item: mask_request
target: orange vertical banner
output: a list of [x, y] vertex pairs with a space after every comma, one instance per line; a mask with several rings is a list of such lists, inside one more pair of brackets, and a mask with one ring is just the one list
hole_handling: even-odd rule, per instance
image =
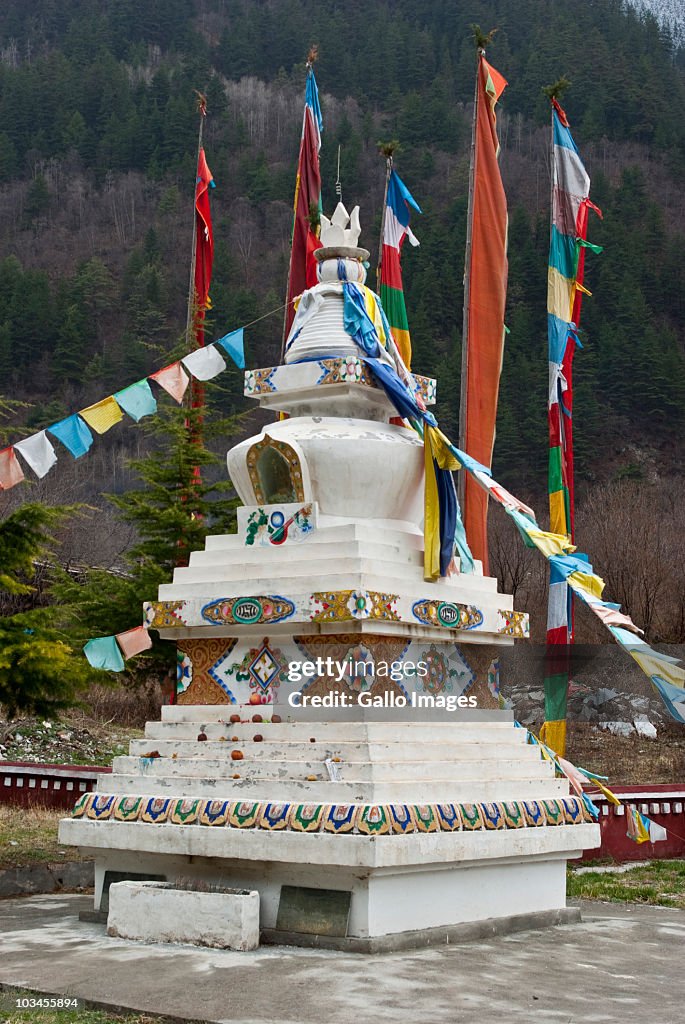
[[[467, 365], [465, 434], [462, 445], [469, 455], [484, 465], [491, 467], [494, 441], [500, 376], [503, 356], [505, 304], [508, 272], [507, 249], [507, 204], [498, 162], [499, 145], [497, 136], [495, 106], [507, 83], [503, 76], [490, 65], [481, 53], [478, 69], [470, 260], [466, 270], [469, 282], [467, 310]], [[474, 557], [482, 561], [485, 574], [489, 573], [487, 534], [487, 494], [468, 474], [465, 482], [464, 521], [468, 542]]]

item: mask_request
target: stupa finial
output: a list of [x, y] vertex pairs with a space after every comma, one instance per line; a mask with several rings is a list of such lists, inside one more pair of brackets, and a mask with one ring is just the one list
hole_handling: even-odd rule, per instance
[[355, 206], [350, 215], [343, 204], [339, 202], [330, 220], [323, 213], [320, 218], [320, 238], [325, 248], [343, 246], [356, 248], [361, 230], [359, 216], [359, 206]]

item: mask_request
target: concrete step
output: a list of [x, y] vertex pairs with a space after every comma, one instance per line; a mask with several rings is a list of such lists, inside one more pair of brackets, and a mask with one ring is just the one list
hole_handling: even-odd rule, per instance
[[[440, 750], [435, 754], [428, 751], [428, 744], [412, 745], [413, 753], [405, 753], [405, 745], [401, 743], [381, 745], [351, 744], [345, 747], [340, 743], [328, 745], [322, 742], [318, 744], [291, 744], [289, 754], [291, 758], [312, 756], [311, 751], [316, 745], [321, 759], [327, 755], [359, 759], [362, 752], [368, 747], [367, 756], [360, 759], [378, 761], [386, 760], [391, 756], [400, 763], [405, 759], [431, 762], [450, 761], [455, 763], [468, 758], [469, 747], [456, 744], [454, 754], [443, 757]], [[270, 744], [257, 744], [251, 739], [236, 742], [215, 740], [202, 741], [182, 739], [169, 740], [157, 739], [132, 740], [129, 745], [129, 754], [138, 758], [147, 756], [152, 752], [156, 752], [163, 757], [172, 758], [174, 754], [180, 757], [203, 759], [209, 757], [229, 758], [231, 749], [238, 748], [245, 754], [254, 753], [255, 758], [272, 757]], [[536, 749], [513, 745], [499, 753], [497, 748], [492, 748], [495, 756], [475, 758], [485, 766], [495, 765], [508, 753], [517, 760], [527, 763], [535, 763], [541, 759]], [[439, 746], [431, 744], [431, 748]]]
[[233, 741], [232, 736], [225, 741], [210, 739], [187, 746], [188, 740], [174, 741], [170, 747], [164, 739], [165, 750], [155, 741], [131, 740], [129, 755], [137, 759], [156, 751], [165, 758], [180, 758], [192, 761], [205, 761], [209, 758], [217, 758], [221, 761], [230, 760], [230, 751], [241, 750], [244, 755], [258, 761], [324, 761], [328, 758], [339, 758], [346, 762], [367, 761], [372, 764], [381, 764], [387, 761], [405, 762], [424, 761], [428, 764], [460, 764], [464, 761], [473, 761], [489, 766], [504, 761], [538, 762], [543, 760], [536, 748], [515, 743], [377, 743], [284, 743], [278, 740], [257, 742], [251, 737]]
[[231, 563], [192, 565], [175, 569], [171, 586], [210, 582], [235, 583], [244, 584], [248, 579], [251, 586], [263, 587], [267, 593], [278, 589], [275, 582], [308, 579], [314, 574], [324, 574], [332, 580], [339, 579], [357, 574], [381, 575], [385, 574], [400, 575], [407, 581], [417, 585], [423, 581], [423, 563], [418, 558], [413, 561], [399, 558], [384, 560], [377, 557], [362, 557], [344, 550], [327, 558], [320, 559], [298, 547], [290, 551], [291, 559], [277, 563], [266, 557], [247, 561], [239, 553]]
[[384, 734], [331, 735], [327, 729], [319, 729], [320, 722], [308, 722], [306, 729], [300, 729], [294, 735], [289, 727], [290, 723], [250, 722], [147, 722], [145, 726], [145, 739], [193, 739], [197, 741], [201, 728], [208, 739], [214, 741], [235, 736], [246, 742], [252, 742], [255, 735], [262, 735], [264, 743], [309, 743], [313, 741], [330, 747], [331, 743], [347, 745], [351, 743], [388, 743], [392, 745], [399, 743], [416, 743], [440, 746], [447, 744], [455, 746], [477, 743], [483, 748], [504, 743], [514, 744], [517, 749], [527, 745], [518, 735], [518, 731], [462, 729], [458, 732], [417, 736], [413, 732], [405, 731]]
[[[429, 743], [415, 742], [376, 743], [354, 742], [321, 743], [285, 742], [277, 740], [254, 741], [252, 734], [240, 736], [235, 741], [229, 728], [226, 741], [213, 738], [210, 730], [208, 741], [193, 741], [196, 745], [182, 755], [194, 760], [206, 760], [209, 756], [230, 759], [231, 750], [237, 749], [257, 760], [323, 760], [328, 757], [339, 757], [345, 761], [385, 762], [390, 760], [399, 762], [452, 763], [471, 761], [488, 764], [511, 759], [526, 762], [539, 762], [541, 758], [537, 748], [512, 742], [497, 744], [470, 741]], [[138, 745], [130, 750], [131, 756], [144, 757], [153, 749], [165, 756], [182, 756], [176, 744], [192, 742], [181, 736], [172, 740], [175, 745], [170, 754], [166, 754], [156, 745], [157, 740], [134, 742]], [[159, 741], [166, 743], [165, 737]]]
[[[423, 552], [424, 539], [421, 532], [413, 532], [408, 528], [404, 530], [400, 528], [384, 527], [370, 523], [349, 523], [331, 524], [324, 521], [306, 539], [307, 546], [317, 546], [331, 543], [338, 544], [344, 543], [393, 544], [403, 548], [410, 548]], [[207, 537], [204, 550], [216, 552], [246, 547], [241, 537], [235, 533], [228, 535], [215, 535]], [[285, 543], [282, 548], [291, 550], [295, 546]], [[273, 551], [274, 547], [270, 546], [264, 550]]]
[[247, 576], [251, 567], [267, 565], [275, 567], [288, 565], [294, 561], [305, 560], [310, 566], [314, 560], [317, 564], [339, 559], [342, 553], [347, 557], [364, 560], [375, 560], [382, 563], [394, 563], [406, 565], [423, 565], [423, 552], [416, 547], [407, 545], [402, 542], [374, 542], [355, 540], [341, 542], [337, 536], [331, 536], [324, 541], [312, 546], [309, 541], [295, 545], [268, 546], [236, 544], [230, 547], [192, 552], [188, 563], [190, 568], [231, 566], [237, 563], [243, 564]]
[[[497, 582], [494, 578], [458, 575], [439, 582], [427, 584], [418, 568], [382, 564], [377, 572], [365, 572], [357, 569], [339, 572], [339, 564], [335, 572], [321, 573], [317, 562], [312, 560], [306, 583], [300, 590], [310, 592], [326, 592], [340, 590], [365, 590], [386, 593], [404, 594], [408, 591], [441, 600], [472, 604], [490, 599], [490, 603], [498, 602], [498, 607], [510, 607], [511, 596], [497, 594]], [[223, 598], [255, 595], [274, 592], [274, 579], [278, 580], [280, 591], [287, 590], [296, 591], [298, 586], [287, 587], [290, 577], [298, 584], [302, 581], [301, 577], [292, 577], [285, 573], [275, 576], [270, 563], [264, 565], [264, 576], [243, 575], [242, 581], [205, 581], [162, 584], [159, 588], [159, 600], [177, 600], [199, 598], [207, 601]]]
[[[526, 743], [526, 729], [514, 727], [512, 711], [484, 710], [457, 711], [426, 722], [402, 720], [399, 715], [392, 721], [375, 721], [370, 717], [365, 721], [352, 718], [346, 720], [343, 709], [336, 709], [336, 719], [324, 721], [305, 721], [299, 713], [298, 720], [275, 723], [268, 721], [260, 723], [262, 733], [285, 739], [289, 738], [307, 740], [312, 734], [312, 728], [316, 728], [322, 737], [344, 741], [398, 738], [431, 742], [451, 736], [457, 739], [473, 736], [501, 740], [503, 731], [507, 731], [517, 742]], [[147, 723], [153, 725], [191, 722], [207, 726], [212, 723], [228, 724], [231, 716], [237, 714], [249, 721], [234, 724], [237, 729], [246, 724], [251, 728], [253, 715], [258, 714], [268, 719], [273, 712], [271, 705], [226, 704], [222, 705], [164, 705], [161, 709], [161, 723]], [[278, 707], [278, 711], [283, 715], [283, 708]]]
[[[256, 757], [248, 749], [240, 762], [220, 757], [179, 758], [175, 759], [164, 757], [144, 762], [132, 755], [114, 758], [113, 773], [136, 774], [146, 777], [178, 776], [188, 778], [223, 779], [230, 778], [237, 772], [243, 777], [277, 780], [306, 780], [309, 775], [315, 775], [323, 781], [329, 778], [325, 763], [319, 758], [297, 756], [292, 759]], [[344, 781], [392, 781], [401, 778], [409, 782], [441, 780], [471, 780], [494, 781], [500, 779], [545, 778], [555, 774], [551, 763], [540, 759], [536, 762], [520, 759], [489, 762], [476, 761], [436, 762], [421, 760], [385, 760], [377, 762], [357, 759], [340, 761], [336, 765]]]
[[243, 777], [236, 779], [194, 779], [170, 776], [146, 777], [136, 774], [107, 776], [98, 791], [109, 794], [139, 795], [239, 800], [244, 799], [336, 803], [353, 802], [376, 803], [402, 803], [469, 802], [547, 799], [569, 795], [569, 786], [565, 779], [522, 778], [491, 781], [473, 780], [458, 780], [362, 782], [279, 779], [269, 780]]

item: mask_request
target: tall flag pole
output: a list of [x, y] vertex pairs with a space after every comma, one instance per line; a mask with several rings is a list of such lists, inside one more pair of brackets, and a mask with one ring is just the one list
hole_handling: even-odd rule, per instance
[[198, 92], [198, 104], [199, 122], [192, 245], [186, 333], [189, 347], [204, 347], [204, 323], [206, 310], [212, 307], [209, 295], [213, 262], [214, 242], [208, 189], [216, 187], [207, 163], [203, 143], [204, 122], [207, 114], [206, 97]]
[[[548, 395], [549, 461], [548, 484], [550, 516], [550, 532], [574, 541], [574, 475], [572, 411], [573, 407], [573, 359], [576, 347], [580, 345], [577, 332], [583, 295], [588, 293], [583, 284], [586, 247], [601, 252], [601, 247], [586, 242], [589, 210], [600, 212], [589, 199], [590, 181], [571, 134], [567, 117], [557, 98], [568, 84], [566, 78], [545, 89], [551, 101], [551, 216], [548, 279], [548, 350], [549, 382]], [[571, 645], [574, 639], [574, 624], [572, 592], [563, 576], [551, 566], [549, 587], [545, 689], [545, 721], [541, 733], [544, 742], [560, 755], [564, 756], [566, 744], [566, 719]]]
[[319, 157], [323, 124], [316, 81], [312, 67], [318, 56], [318, 48], [314, 45], [308, 54], [303, 123], [294, 200], [294, 215], [291, 252], [287, 289], [287, 304], [285, 312], [282, 352], [295, 315], [294, 300], [307, 288], [317, 284], [316, 263], [312, 254], [322, 245], [319, 239], [319, 220], [322, 209]]
[[[477, 63], [466, 248], [460, 413], [460, 448], [483, 465], [491, 468], [505, 331], [504, 316], [508, 272], [507, 249], [507, 204], [498, 162], [499, 151], [495, 107], [507, 84], [505, 78], [485, 60], [485, 45], [491, 40], [493, 33], [485, 37], [475, 25], [474, 34], [477, 47]], [[461, 501], [467, 538], [473, 555], [482, 562], [485, 575], [489, 573], [487, 534], [487, 494], [469, 476], [461, 482]]]
[[397, 144], [391, 143], [380, 148], [386, 158], [386, 178], [377, 273], [377, 279], [381, 301], [395, 341], [405, 366], [410, 370], [412, 350], [403, 287], [401, 265], [401, 248], [406, 237], [414, 247], [419, 244], [409, 225], [411, 208], [421, 214], [421, 209], [393, 167], [393, 152]]
[[[212, 272], [214, 245], [209, 196], [209, 189], [215, 186], [212, 174], [208, 166], [203, 145], [203, 132], [207, 109], [206, 97], [197, 91], [199, 122], [191, 258], [186, 329], [186, 344], [191, 351], [205, 346], [205, 322], [206, 312], [211, 306], [209, 292]], [[193, 442], [200, 445], [202, 437], [202, 412], [205, 402], [205, 389], [203, 381], [192, 379], [189, 391], [189, 405], [194, 414], [187, 417], [186, 426], [191, 433]], [[201, 482], [200, 466], [194, 465], [192, 473], [193, 482], [197, 487]]]

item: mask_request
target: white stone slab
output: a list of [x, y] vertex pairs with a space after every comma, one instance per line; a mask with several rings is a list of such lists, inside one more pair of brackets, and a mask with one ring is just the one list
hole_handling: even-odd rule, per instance
[[600, 828], [594, 824], [563, 825], [501, 830], [381, 836], [345, 835], [215, 827], [190, 826], [76, 819], [62, 819], [59, 828], [59, 841], [89, 849], [117, 849], [213, 858], [337, 865], [366, 868], [381, 868], [433, 864], [464, 864], [487, 860], [516, 859], [520, 857], [544, 857], [554, 853], [576, 856], [584, 849], [599, 846]]
[[173, 884], [148, 881], [123, 881], [112, 884], [109, 891], [109, 908], [107, 928], [108, 935], [147, 942], [180, 943], [245, 951], [259, 947], [259, 892], [246, 890], [202, 892], [177, 888]]

